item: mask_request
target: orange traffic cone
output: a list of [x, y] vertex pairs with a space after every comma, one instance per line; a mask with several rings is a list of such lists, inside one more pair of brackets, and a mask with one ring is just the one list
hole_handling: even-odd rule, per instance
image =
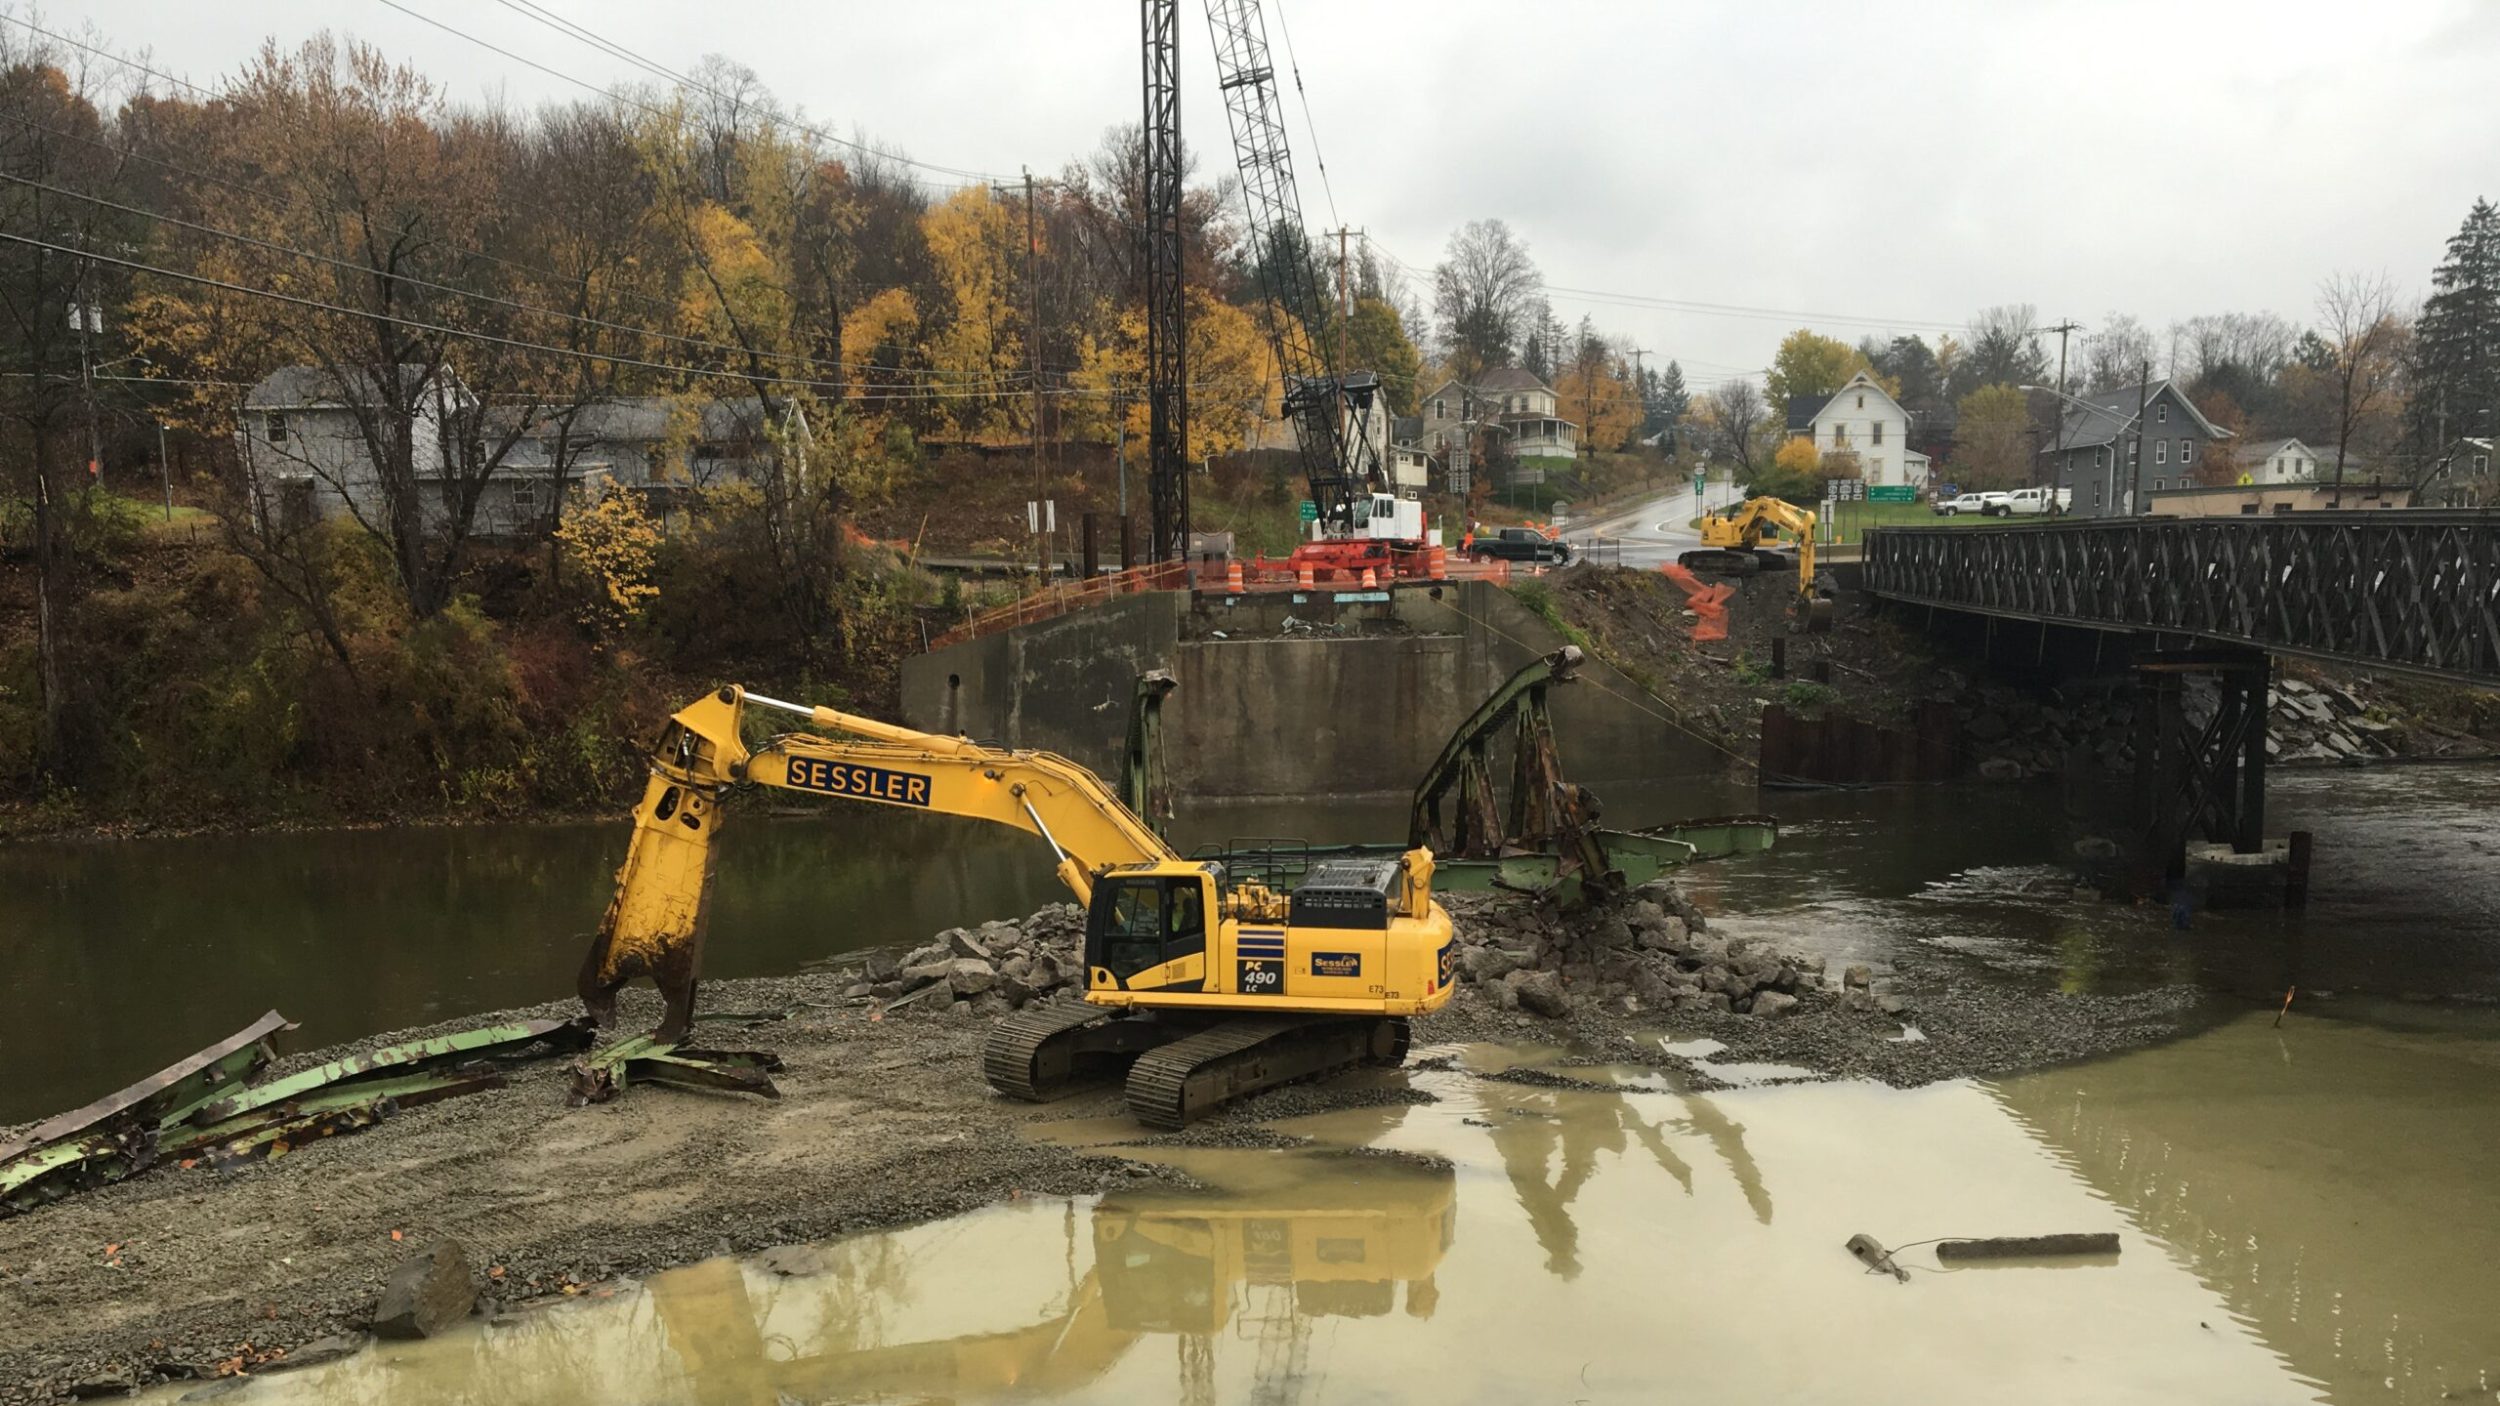
[[1447, 566], [1447, 548], [1440, 546], [1434, 546], [1428, 549], [1428, 567], [1430, 579], [1438, 581], [1448, 579]]
[[1228, 562], [1226, 573], [1226, 589], [1229, 594], [1242, 594], [1245, 590], [1244, 575], [1241, 563], [1236, 559]]
[[1314, 567], [1306, 561], [1298, 567], [1297, 575], [1298, 585], [1305, 590], [1313, 589], [1316, 584], [1316, 575]]
[[1364, 590], [1373, 590], [1377, 588], [1377, 579], [1374, 569], [1367, 565], [1363, 570], [1361, 578], [1361, 585]]

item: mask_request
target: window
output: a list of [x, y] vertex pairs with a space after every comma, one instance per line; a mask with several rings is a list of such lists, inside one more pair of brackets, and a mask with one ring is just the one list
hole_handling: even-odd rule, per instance
[[1878, 446], [1884, 444], [1884, 422], [1879, 419], [1871, 424], [1871, 444]]
[[1865, 408], [1864, 397], [1862, 393], [1856, 396], [1855, 404], [1855, 408], [1861, 409]]
[[2187, 438], [2183, 438], [2179, 441], [2178, 462], [2183, 465], [2192, 463], [2195, 457], [2192, 449], [2193, 441]]
[[2241, 515], [2256, 515], [2258, 512], [2258, 505], [2254, 503], [2248, 503], [2241, 506], [2240, 511]]
[[2155, 452], [2153, 461], [2158, 465], [2168, 463], [2168, 442], [2164, 440], [2157, 440], [2154, 445]]
[[1449, 419], [1446, 397], [1436, 398], [1433, 404], [1433, 417], [1437, 419]]
[[2157, 491], [2164, 490], [2167, 486], [2167, 479], [2158, 477], [2153, 480], [2153, 489]]
[[2102, 492], [2101, 485], [2096, 482], [2090, 486], [2090, 505], [2097, 510], [2101, 505], [2101, 496]]
[[2164, 403], [2156, 406], [2156, 423], [2167, 423], [2168, 404]]
[[[2272, 511], [2278, 515], [2291, 513], [2294, 509], [2294, 505], [2289, 501], [2274, 503]], [[2254, 511], [2253, 507], [2249, 510]]]
[[285, 415], [273, 412], [267, 415], [265, 421], [266, 438], [270, 444], [278, 444], [286, 441], [288, 434], [288, 427]]
[[2490, 468], [2490, 459], [2488, 455], [2475, 455], [2472, 462], [2473, 473], [2478, 476], [2488, 475]]
[[1844, 423], [1835, 422], [1832, 427], [1832, 441], [1835, 446], [1846, 444], [1846, 432]]
[[533, 480], [523, 479], [514, 481], [512, 488], [512, 505], [516, 515], [534, 515], [539, 509], [538, 484]]

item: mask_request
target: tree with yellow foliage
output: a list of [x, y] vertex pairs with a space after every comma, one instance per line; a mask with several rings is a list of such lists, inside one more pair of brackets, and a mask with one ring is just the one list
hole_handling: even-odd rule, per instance
[[636, 621], [659, 593], [651, 578], [661, 536], [657, 525], [637, 496], [610, 483], [595, 488], [585, 485], [573, 491], [571, 509], [553, 532], [566, 562], [588, 589], [581, 613], [582, 622], [603, 635], [615, 635]]
[[931, 208], [920, 222], [935, 271], [939, 295], [925, 311], [922, 347], [927, 364], [935, 374], [933, 391], [945, 394], [937, 419], [955, 437], [999, 443], [1030, 431], [1011, 392], [1021, 388], [1025, 367], [1025, 317], [1014, 295], [1018, 285], [1017, 262], [1023, 259], [1023, 217], [981, 186], [970, 186]]

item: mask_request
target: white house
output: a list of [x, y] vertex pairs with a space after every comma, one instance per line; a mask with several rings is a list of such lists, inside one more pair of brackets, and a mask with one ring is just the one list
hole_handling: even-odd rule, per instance
[[2240, 469], [2242, 484], [2267, 485], [2315, 482], [2318, 478], [2319, 461], [2315, 452], [2296, 437], [2255, 442], [2237, 447], [2234, 452]]
[[1792, 397], [1787, 408], [1790, 435], [1808, 437], [1825, 456], [1844, 450], [1857, 456], [1863, 481], [1871, 487], [1923, 486], [1930, 468], [1929, 457], [1910, 449], [1907, 440], [1909, 415], [1868, 372], [1861, 371], [1828, 397]]

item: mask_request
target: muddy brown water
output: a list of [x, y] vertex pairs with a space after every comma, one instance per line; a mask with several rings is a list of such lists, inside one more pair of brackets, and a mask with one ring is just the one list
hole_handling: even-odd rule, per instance
[[[451, 1336], [259, 1380], [231, 1400], [768, 1402], [908, 1399], [1125, 1401], [1696, 1400], [2411, 1402], [2500, 1399], [2500, 1012], [2500, 771], [2429, 768], [2277, 776], [2275, 820], [2319, 835], [2317, 898], [2306, 915], [2204, 914], [2182, 935], [2162, 911], [2063, 900], [2038, 892], [2066, 838], [2052, 795], [1992, 789], [1772, 797], [1788, 824], [1779, 852], [1682, 875], [1724, 928], [1879, 966], [1973, 965], [2009, 983], [2093, 991], [2189, 980], [2215, 992], [2207, 1026], [2161, 1047], [2004, 1080], [1906, 1090], [1797, 1080], [1777, 1067], [1720, 1070], [1743, 1087], [1700, 1095], [1653, 1069], [1572, 1070], [1613, 1090], [1537, 1088], [1478, 1076], [1555, 1052], [1471, 1046], [1452, 1069], [1395, 1074], [1439, 1100], [1286, 1123], [1315, 1142], [1305, 1150], [1152, 1149], [1216, 1189], [1208, 1195], [1019, 1200], [971, 1215], [747, 1261], [716, 1260]], [[34, 981], [15, 984], [8, 1047], [76, 1089], [10, 1094], [30, 1114], [92, 1096], [140, 998], [158, 1063], [169, 1023], [213, 997], [312, 1018], [326, 1039], [562, 991], [576, 948], [529, 935], [597, 913], [618, 836], [596, 826], [0, 850], [0, 924], [26, 935]], [[824, 952], [1024, 910], [1056, 896], [1020, 836], [922, 833], [882, 815], [753, 823], [724, 860], [714, 971], [776, 970]], [[2118, 1230], [2116, 1262], [1939, 1270], [1928, 1245], [1905, 1251], [1911, 1283], [1861, 1273], [1844, 1240]], [[1395, 811], [1335, 807], [1302, 833], [1353, 838]], [[1197, 837], [1279, 832], [1293, 814], [1228, 814]], [[1664, 813], [1731, 808], [1723, 796], [1644, 801]], [[1448, 1169], [1345, 1153], [1348, 1147], [1430, 1154]], [[2261, 1001], [2304, 988], [2280, 1029]], [[1134, 1135], [1124, 1128], [1065, 1126], [1076, 1142]], [[36, 1042], [75, 1039], [83, 1060]]]
[[[2489, 1116], [2500, 1047], [2491, 1030], [2438, 1019], [2403, 1029], [2250, 1013], [2163, 1049], [1993, 1083], [1949, 1082], [1907, 1092], [1860, 1084], [1773, 1082], [1703, 1095], [1653, 1071], [1570, 1070], [1613, 1089], [1529, 1087], [1474, 1076], [1551, 1054], [1501, 1046], [1451, 1049], [1457, 1068], [1400, 1073], [1439, 1102], [1325, 1114], [1278, 1125], [1313, 1141], [1299, 1150], [1128, 1149], [1187, 1170], [1215, 1192], [1023, 1199], [948, 1221], [689, 1267], [451, 1334], [256, 1381], [238, 1402], [774, 1403], [891, 1400], [1277, 1402], [1457, 1401], [2420, 1402], [2490, 1399], [2500, 1380], [2493, 1265], [2500, 1223], [2487, 1172], [2500, 1146]], [[1935, 1236], [2117, 1231], [2118, 1256], [1942, 1269], [1928, 1244], [1898, 1251], [1910, 1282], [1868, 1273], [1842, 1246], [1859, 1231], [1900, 1247]], [[1040, 1134], [1080, 1144], [1135, 1136], [1126, 1127], [1072, 1123]], [[1420, 1154], [1447, 1165], [1346, 1154], [1352, 1148]]]

